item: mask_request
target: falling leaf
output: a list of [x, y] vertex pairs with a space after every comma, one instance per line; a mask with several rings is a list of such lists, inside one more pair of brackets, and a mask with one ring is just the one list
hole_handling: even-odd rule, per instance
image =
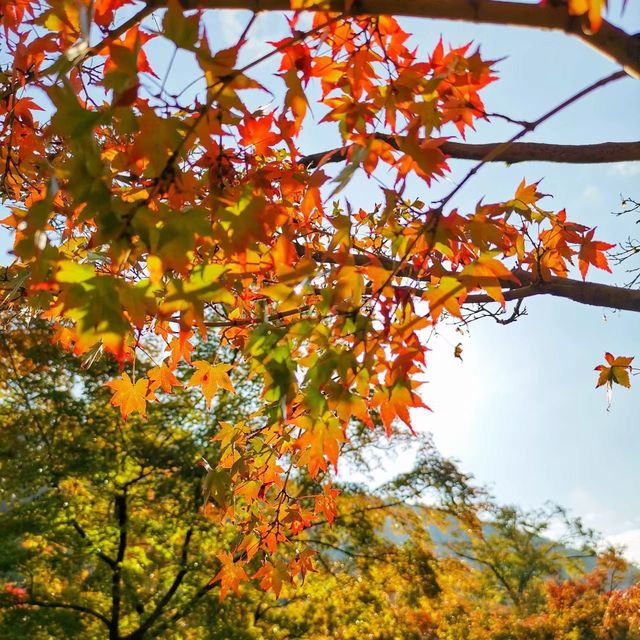
[[629, 374], [631, 369], [631, 364], [634, 358], [632, 357], [616, 357], [607, 352], [605, 358], [607, 365], [600, 364], [594, 369], [600, 372], [597, 380], [596, 388], [605, 385], [611, 389], [614, 383], [629, 388], [630, 386], [630, 378]]

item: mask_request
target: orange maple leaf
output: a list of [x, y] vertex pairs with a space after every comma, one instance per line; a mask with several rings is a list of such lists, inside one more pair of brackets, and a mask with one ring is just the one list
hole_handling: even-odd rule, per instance
[[134, 383], [126, 372], [122, 372], [122, 378], [105, 383], [114, 393], [110, 401], [113, 406], [119, 407], [123, 419], [126, 420], [131, 413], [138, 412], [142, 417], [146, 417], [146, 402], [155, 400], [155, 396], [149, 388], [149, 381], [145, 378], [140, 379]]
[[216, 582], [220, 582], [220, 596], [221, 601], [225, 597], [229, 590], [233, 590], [235, 594], [239, 596], [239, 587], [240, 583], [248, 578], [243, 566], [237, 562], [234, 562], [232, 554], [225, 552], [218, 553], [218, 558], [222, 564], [221, 569], [211, 581], [211, 585]]
[[167, 393], [171, 393], [173, 386], [179, 387], [183, 385], [181, 383], [176, 377], [170, 368], [165, 363], [162, 366], [151, 368], [148, 373], [150, 391], [155, 391], [160, 388]]
[[614, 247], [615, 245], [599, 241], [594, 241], [593, 238], [595, 231], [593, 227], [586, 235], [581, 244], [578, 257], [579, 263], [579, 267], [583, 280], [586, 280], [586, 275], [590, 265], [592, 265], [608, 272], [611, 272], [607, 259], [604, 252]]
[[216, 392], [221, 388], [231, 392], [236, 392], [228, 375], [231, 366], [223, 363], [214, 365], [206, 361], [199, 360], [193, 363], [196, 368], [196, 371], [187, 384], [187, 387], [196, 386], [201, 386], [203, 394], [209, 407]]
[[246, 117], [244, 123], [238, 124], [238, 131], [241, 135], [240, 142], [245, 146], [253, 146], [256, 154], [261, 155], [266, 155], [270, 153], [272, 148], [280, 141], [280, 136], [271, 130], [274, 120], [273, 115], [268, 115], [262, 118]]
[[265, 561], [264, 563], [253, 576], [254, 579], [260, 578], [260, 586], [264, 591], [272, 590], [276, 597], [279, 597], [282, 587], [285, 582], [292, 582], [291, 577], [285, 565], [276, 559], [274, 562]]

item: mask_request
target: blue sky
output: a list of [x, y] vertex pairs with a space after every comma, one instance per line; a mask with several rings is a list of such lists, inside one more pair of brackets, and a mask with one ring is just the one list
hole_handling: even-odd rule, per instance
[[[420, 429], [430, 430], [443, 453], [453, 456], [482, 483], [489, 485], [499, 500], [536, 508], [549, 500], [558, 502], [615, 541], [629, 544], [630, 554], [640, 560], [640, 472], [637, 460], [640, 449], [640, 376], [633, 380], [633, 390], [616, 389], [609, 411], [605, 391], [596, 388], [594, 366], [602, 361], [604, 351], [640, 357], [639, 319], [632, 313], [614, 313], [557, 299], [538, 298], [527, 301], [528, 315], [506, 328], [488, 320], [472, 324], [464, 337], [445, 327], [433, 346], [424, 396], [433, 413], [415, 412], [414, 419]], [[478, 42], [486, 58], [507, 58], [498, 65], [500, 80], [487, 88], [483, 95], [487, 109], [522, 119], [533, 119], [595, 80], [614, 71], [616, 66], [580, 41], [560, 33], [425, 20], [403, 20], [403, 24], [415, 35], [414, 41], [428, 53], [442, 33], [445, 42], [456, 46], [471, 41]], [[640, 199], [640, 164], [572, 166], [530, 163], [508, 167], [498, 164], [487, 166], [462, 190], [454, 203], [462, 209], [472, 207], [483, 195], [488, 201], [509, 198], [522, 177], [530, 181], [543, 178], [542, 191], [553, 195], [546, 208], [567, 208], [569, 218], [598, 228], [597, 238], [615, 243], [640, 232], [633, 219], [614, 218], [610, 212], [620, 209], [620, 193]], [[570, 107], [524, 139], [547, 142], [581, 143], [640, 139], [640, 82], [627, 79], [614, 83]], [[209, 20], [212, 45], [223, 47], [234, 41], [249, 16], [246, 12], [221, 12]], [[263, 51], [267, 40], [277, 39], [282, 16], [264, 15], [252, 32], [249, 56]], [[631, 1], [622, 20], [619, 14], [619, 3], [613, 0], [610, 19], [632, 33], [640, 31], [640, 7]], [[516, 130], [507, 125], [481, 125], [469, 141], [500, 141]], [[325, 126], [308, 126], [305, 141], [310, 153], [328, 148], [331, 135]], [[397, 459], [374, 478], [374, 483], [412, 463], [410, 453]], [[347, 193], [353, 202], [370, 200], [371, 188], [360, 180]], [[591, 271], [590, 280], [623, 284], [625, 276]], [[450, 181], [420, 195], [429, 202], [452, 188]], [[150, 45], [150, 60], [168, 60], [171, 51]], [[178, 57], [176, 70], [182, 82], [190, 66], [187, 57]], [[456, 160], [450, 180], [456, 181], [471, 165]], [[279, 86], [268, 79], [269, 65], [254, 74], [273, 88]], [[452, 356], [456, 343], [463, 342], [463, 363]], [[258, 103], [269, 98], [255, 96]]]

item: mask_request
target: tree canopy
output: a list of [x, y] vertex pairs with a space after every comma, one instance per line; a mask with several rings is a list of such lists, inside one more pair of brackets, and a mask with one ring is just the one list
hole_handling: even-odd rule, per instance
[[[210, 440], [220, 422], [250, 413], [258, 386], [233, 376], [245, 399], [224, 390], [214, 397], [210, 413], [203, 410], [204, 401], [196, 390], [185, 389], [150, 407], [146, 422], [134, 416], [124, 424], [117, 409], [108, 406], [105, 382], [117, 373], [114, 364], [102, 358], [86, 372], [78, 360], [50, 344], [50, 330], [39, 321], [28, 326], [12, 321], [4, 332], [0, 347], [10, 366], [0, 376], [0, 528], [4, 540], [0, 551], [0, 636], [4, 639], [108, 638], [113, 640], [157, 638], [261, 640], [267, 638], [351, 639], [494, 638], [636, 640], [640, 635], [634, 572], [612, 548], [597, 553], [593, 534], [555, 509], [532, 513], [500, 505], [423, 438], [418, 464], [375, 491], [342, 481], [332, 523], [316, 522], [297, 538], [295, 548], [283, 544], [271, 557], [275, 571], [266, 572], [258, 555], [242, 566], [255, 581], [238, 583], [238, 573], [225, 573], [222, 580], [212, 580], [234, 549], [239, 534], [231, 523], [220, 523], [212, 508], [202, 512], [201, 476], [193, 462], [204, 452], [213, 467], [221, 452]], [[362, 451], [381, 444], [363, 424], [342, 455], [359, 467], [373, 464], [370, 454], [361, 459]], [[312, 495], [323, 482], [299, 471], [288, 489]], [[222, 477], [206, 488], [216, 508], [229, 498], [228, 486]], [[312, 552], [315, 568], [291, 585], [291, 572]], [[559, 516], [567, 524], [565, 536], [550, 539], [550, 526]], [[208, 358], [220, 345], [198, 343], [198, 357]]]
[[[363, 424], [391, 435], [399, 421], [411, 430], [411, 409], [426, 406], [421, 390], [429, 333], [445, 317], [467, 320], [477, 314], [501, 315], [514, 302], [511, 318], [517, 318], [524, 298], [552, 294], [582, 304], [639, 312], [640, 290], [589, 281], [595, 269], [610, 271], [607, 253], [613, 246], [567, 211], [547, 211], [537, 182], [513, 185], [500, 200], [462, 211], [451, 204], [484, 165], [495, 161], [614, 162], [640, 159], [638, 142], [574, 146], [521, 142], [522, 138], [587, 94], [639, 74], [638, 39], [602, 19], [603, 0], [526, 3], [483, 1], [293, 0], [166, 2], [22, 0], [0, 3], [4, 39], [0, 97], [0, 186], [9, 214], [2, 222], [12, 230], [14, 262], [6, 269], [2, 304], [17, 318], [29, 313], [47, 320], [55, 330], [54, 341], [91, 365], [105, 351], [117, 361], [121, 371], [106, 383], [124, 420], [148, 418], [160, 398], [169, 412], [172, 393], [199, 387], [209, 409], [219, 391], [242, 391], [233, 380], [238, 373], [262, 389], [253, 411], [220, 422], [212, 436], [220, 452], [213, 466], [205, 459], [210, 512], [241, 534], [216, 577], [226, 591], [248, 576], [245, 564], [260, 557], [263, 582], [272, 587], [280, 569], [274, 551], [320, 521], [335, 519], [338, 494], [328, 473]], [[614, 61], [617, 69], [529, 121], [516, 121], [485, 107], [482, 90], [497, 79], [497, 64], [473, 46], [417, 48], [394, 14], [560, 29], [589, 43]], [[207, 12], [221, 8], [247, 8], [253, 11], [235, 45], [220, 49], [206, 27]], [[255, 58], [250, 55], [251, 32], [259, 11], [286, 10], [286, 35]], [[467, 144], [464, 137], [478, 121], [506, 120], [516, 127], [511, 138], [488, 145]], [[633, 357], [606, 354], [596, 383], [628, 386]], [[429, 188], [448, 174], [450, 158], [474, 159], [472, 167], [442, 198], [430, 201]], [[333, 124], [337, 145], [317, 152], [302, 146], [313, 120]], [[192, 71], [177, 91], [167, 89], [178, 53], [188, 56]], [[299, 469], [324, 482], [310, 494], [292, 490]], [[159, 43], [171, 52], [168, 68], [160, 68], [148, 51]], [[311, 559], [301, 554], [287, 569], [290, 578], [311, 570]], [[198, 334], [221, 346], [202, 357], [193, 354]], [[350, 189], [360, 174], [370, 181], [365, 203]], [[264, 64], [278, 63], [269, 82], [262, 76]]]

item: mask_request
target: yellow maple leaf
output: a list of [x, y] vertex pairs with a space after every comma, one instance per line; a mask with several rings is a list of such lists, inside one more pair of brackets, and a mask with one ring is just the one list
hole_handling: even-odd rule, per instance
[[131, 413], [138, 412], [142, 417], [146, 417], [146, 402], [155, 399], [153, 392], [149, 388], [149, 381], [145, 378], [140, 379], [134, 383], [126, 372], [123, 372], [121, 379], [111, 381], [106, 384], [114, 393], [110, 401], [113, 406], [119, 407], [123, 419], [126, 420]]
[[607, 0], [569, 0], [569, 14], [581, 16], [587, 14], [592, 32], [597, 32], [602, 24], [602, 15], [607, 6]]
[[432, 286], [425, 292], [424, 296], [429, 302], [431, 316], [434, 321], [437, 319], [444, 308], [451, 314], [457, 317], [461, 317], [460, 304], [459, 300], [465, 297], [466, 293], [465, 285], [461, 283], [458, 279], [449, 276], [445, 276], [440, 279], [438, 286]]
[[212, 400], [218, 389], [224, 389], [231, 392], [236, 392], [228, 375], [231, 366], [223, 363], [214, 365], [206, 361], [201, 360], [193, 363], [196, 368], [195, 372], [187, 384], [187, 387], [196, 386], [200, 386], [203, 394], [207, 402], [207, 406], [210, 407]]

